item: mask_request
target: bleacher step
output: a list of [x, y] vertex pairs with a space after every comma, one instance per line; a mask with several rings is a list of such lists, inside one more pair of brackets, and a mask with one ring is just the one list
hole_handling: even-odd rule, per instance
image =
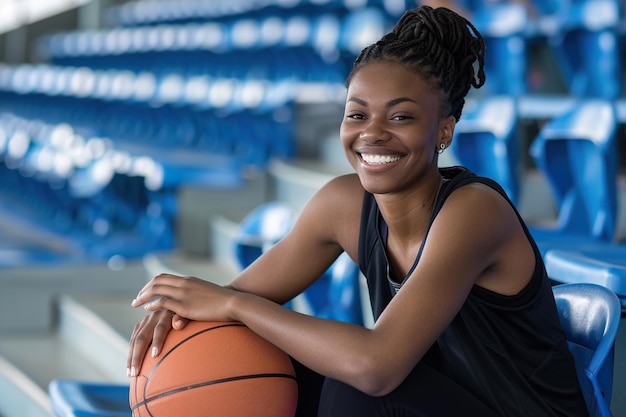
[[[145, 314], [144, 309], [133, 309], [129, 304], [143, 282], [160, 272], [168, 272], [196, 276], [221, 284], [225, 283], [232, 278], [234, 271], [223, 265], [203, 258], [191, 258], [175, 253], [148, 255], [142, 261], [143, 267], [134, 269], [135, 288], [128, 287], [115, 290], [87, 292], [85, 288], [78, 287], [73, 294], [67, 289], [56, 298], [52, 315], [56, 317], [56, 327], [47, 331], [7, 332], [0, 337], [0, 417], [53, 417], [47, 393], [49, 383], [54, 379], [74, 379], [84, 381], [120, 383], [128, 382], [125, 371], [129, 340], [134, 326]], [[107, 279], [107, 275], [101, 274], [100, 279]], [[34, 275], [31, 280], [39, 281]]]
[[7, 417], [54, 417], [50, 402], [45, 391], [38, 386], [26, 375], [6, 358], [0, 354], [0, 416]]
[[28, 335], [16, 335], [8, 337], [3, 337], [0, 341], [0, 382], [2, 387], [0, 391], [0, 414], [4, 417], [48, 417], [53, 416], [47, 396], [47, 388], [50, 381], [56, 378], [78, 379], [94, 381], [109, 381], [111, 372], [107, 372], [93, 362], [77, 349], [74, 345], [63, 338], [60, 333], [55, 333]]
[[[127, 382], [125, 371], [130, 337], [132, 333], [132, 327], [145, 315], [143, 311], [135, 310], [130, 306], [131, 294], [123, 295], [89, 295], [63, 296], [60, 302], [60, 309], [58, 333], [65, 343], [77, 352], [96, 368], [101, 371], [106, 381], [119, 382]], [[83, 376], [82, 380], [88, 379]]]
[[[137, 292], [119, 292], [117, 293], [82, 293], [61, 296], [59, 304], [59, 322], [58, 331], [67, 343], [71, 343], [85, 357], [92, 362], [99, 364], [108, 372], [107, 379], [116, 382], [127, 382], [125, 371], [130, 338], [134, 327], [146, 314], [145, 310], [132, 308], [130, 304]], [[145, 257], [146, 280], [157, 273], [166, 272], [187, 276], [197, 276], [223, 285], [232, 277], [232, 273], [210, 261], [199, 259], [191, 259], [180, 256], [163, 256], [151, 255]]]

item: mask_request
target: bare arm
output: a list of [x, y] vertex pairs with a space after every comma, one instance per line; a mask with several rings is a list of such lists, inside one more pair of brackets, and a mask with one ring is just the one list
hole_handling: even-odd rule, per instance
[[[358, 228], [363, 191], [355, 175], [349, 175], [334, 179], [317, 193], [306, 206], [293, 229], [282, 241], [237, 276], [227, 287], [243, 292], [249, 292], [282, 304], [300, 293], [318, 278], [341, 252], [343, 247], [356, 260], [356, 243], [346, 237], [358, 235]], [[153, 357], [159, 353], [170, 330], [184, 328], [190, 315], [182, 316], [165, 308], [160, 310], [155, 310], [136, 325], [131, 337], [127, 365], [127, 373], [132, 377], [141, 366], [147, 350], [151, 349]], [[188, 301], [202, 303], [202, 285], [199, 290], [190, 291], [186, 296]], [[203, 280], [198, 280], [198, 284], [203, 284]]]
[[[507, 264], [512, 242], [521, 241], [511, 209], [491, 194], [465, 186], [452, 196], [433, 225], [426, 247], [420, 262], [410, 278], [386, 309], [372, 329], [303, 315], [286, 309], [271, 301], [256, 295], [226, 289], [195, 279], [184, 279], [167, 275], [157, 277], [143, 289], [134, 305], [139, 306], [156, 297], [164, 297], [147, 306], [147, 310], [168, 309], [188, 318], [199, 320], [235, 320], [243, 322], [254, 331], [273, 343], [310, 368], [351, 385], [371, 395], [384, 395], [399, 385], [457, 313], [475, 282], [485, 282], [494, 289], [523, 288], [530, 276], [525, 274], [510, 278], [503, 275], [500, 279], [486, 278], [486, 270], [501, 271], [500, 264]], [[490, 227], [495, 222], [502, 227]]]
[[342, 251], [346, 251], [356, 262], [361, 209], [364, 192], [356, 176], [349, 175], [334, 179], [317, 193], [306, 205], [299, 216], [293, 228], [285, 237], [238, 275], [228, 286], [240, 291], [255, 294], [282, 304], [299, 294], [321, 276]]

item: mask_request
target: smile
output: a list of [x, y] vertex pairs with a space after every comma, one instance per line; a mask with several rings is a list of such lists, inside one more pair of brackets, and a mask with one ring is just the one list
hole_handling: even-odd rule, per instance
[[379, 155], [365, 154], [361, 154], [361, 159], [368, 164], [373, 165], [382, 165], [392, 163], [397, 161], [401, 159], [401, 156]]

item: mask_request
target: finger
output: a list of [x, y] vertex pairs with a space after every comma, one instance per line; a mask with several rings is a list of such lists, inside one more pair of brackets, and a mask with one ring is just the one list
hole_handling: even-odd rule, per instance
[[161, 352], [167, 336], [172, 329], [172, 325], [173, 319], [168, 317], [163, 319], [159, 321], [155, 327], [152, 342], [150, 353], [152, 358], [157, 357]]
[[190, 281], [187, 277], [183, 277], [165, 274], [162, 274], [152, 279], [138, 294], [136, 298], [132, 300], [131, 305], [134, 307], [138, 307], [157, 298], [164, 297], [176, 298], [180, 294], [180, 290], [184, 285]]
[[174, 329], [181, 330], [185, 327], [190, 320], [187, 319], [177, 314], [175, 314], [172, 318], [172, 326]]
[[129, 378], [131, 374], [131, 367], [133, 366], [132, 361], [132, 354], [135, 346], [135, 342], [136, 336], [140, 329], [144, 324], [147, 318], [148, 317], [144, 317], [141, 322], [137, 323], [134, 327], [133, 332], [131, 336], [129, 350], [127, 358], [126, 367], [126, 373]]
[[157, 305], [155, 302], [165, 298], [177, 298], [180, 296], [181, 292], [178, 287], [174, 287], [169, 285], [155, 284], [147, 289], [131, 301], [131, 306], [136, 307], [143, 306], [150, 311], [154, 311], [159, 308], [149, 308], [149, 305], [153, 307]]
[[150, 289], [156, 285], [164, 285], [177, 286], [177, 283], [182, 279], [184, 279], [184, 277], [168, 274], [163, 273], [153, 278], [140, 289], [136, 298], [135, 299], [143, 298], [144, 294], [150, 291]]
[[153, 326], [149, 324], [145, 325], [139, 325], [139, 326], [133, 337], [130, 352], [130, 363], [127, 371], [130, 377], [134, 377], [137, 376], [143, 362], [148, 347], [152, 340], [152, 332]]
[[[176, 295], [172, 297], [164, 296], [160, 296], [151, 300], [143, 305], [143, 308], [147, 311], [169, 310], [179, 315], [184, 316], [188, 315], [184, 305]], [[171, 322], [167, 324], [171, 326]]]

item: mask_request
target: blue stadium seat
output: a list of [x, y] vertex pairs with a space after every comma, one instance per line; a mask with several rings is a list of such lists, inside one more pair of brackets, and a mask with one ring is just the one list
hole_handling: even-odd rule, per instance
[[509, 96], [491, 96], [480, 100], [473, 106], [467, 106], [455, 128], [454, 137], [450, 149], [460, 163], [479, 175], [491, 178], [498, 182], [504, 189], [513, 203], [518, 203], [520, 188], [520, 146], [517, 136], [517, 115], [515, 99]]
[[620, 304], [614, 293], [604, 287], [592, 284], [565, 284], [552, 287], [561, 323], [574, 358], [579, 380], [590, 416], [595, 417], [613, 417], [610, 409], [613, 387], [615, 341], [619, 327], [620, 317]]
[[616, 0], [573, 0], [560, 13], [557, 25], [558, 30], [548, 38], [555, 54], [562, 74], [571, 94], [580, 97], [592, 97], [610, 99], [614, 99], [621, 96], [622, 89], [621, 85], [622, 81], [620, 50], [618, 46], [618, 30], [620, 11], [620, 3]]
[[482, 94], [519, 96], [527, 92], [526, 79], [527, 66], [525, 33], [528, 23], [528, 17], [527, 12], [523, 5], [515, 2], [481, 2], [477, 9], [468, 9], [473, 11], [472, 21], [483, 37], [488, 51], [485, 56], [485, 65], [486, 83], [482, 90]]
[[233, 249], [235, 257], [239, 264], [240, 268], [244, 269], [256, 259], [265, 251], [275, 244], [286, 235], [293, 225], [294, 217], [291, 207], [284, 203], [280, 202], [269, 202], [261, 205], [252, 210], [240, 223], [236, 234], [233, 240]]
[[616, 198], [617, 156], [615, 138], [617, 123], [614, 105], [610, 102], [602, 100], [583, 100], [571, 110], [547, 123], [541, 130], [531, 147], [531, 153], [538, 167], [545, 177], [551, 188], [558, 213], [557, 223], [553, 228], [535, 226], [529, 227], [543, 254], [551, 248], [563, 248], [586, 244], [610, 242], [614, 239], [616, 231], [617, 203]]
[[362, 325], [364, 323], [361, 305], [360, 284], [360, 271], [358, 267], [344, 251], [325, 273], [321, 281], [327, 281], [327, 286], [326, 293], [320, 293], [320, 286], [314, 285], [304, 293], [304, 295], [315, 316], [351, 323]]
[[[297, 304], [305, 312], [315, 316], [347, 321], [353, 323], [363, 324], [358, 266], [347, 256], [344, 252], [325, 272], [320, 278], [316, 281], [295, 300], [287, 305], [292, 308]], [[288, 204], [280, 202], [269, 202], [261, 205], [250, 212], [241, 222], [238, 231], [233, 240], [233, 246], [236, 260], [241, 268], [245, 268], [288, 233], [292, 226], [295, 219], [291, 208]]]
[[392, 22], [384, 12], [377, 8], [366, 8], [356, 10], [350, 13], [343, 19], [341, 29], [339, 40], [339, 49], [356, 57], [361, 51], [365, 47], [381, 38], [390, 28]]
[[[0, 151], [0, 168], [3, 178], [0, 190], [3, 200], [2, 216], [32, 231], [31, 235], [53, 237], [66, 243], [73, 260], [87, 261], [108, 259], [115, 255], [134, 258], [151, 250], [172, 248], [173, 242], [172, 207], [169, 195], [159, 191], [164, 182], [155, 163], [146, 158], [134, 159], [127, 154], [127, 166], [119, 167], [121, 153], [114, 152], [106, 140], [98, 138], [84, 138], [68, 124], [54, 125], [19, 117], [9, 113], [0, 113], [0, 121], [4, 145]], [[53, 250], [47, 258], [34, 246], [27, 254], [25, 245], [13, 259], [48, 262], [57, 258]]]
[[129, 384], [111, 384], [59, 379], [55, 379], [50, 383], [48, 391], [53, 411], [56, 417], [131, 417], [131, 412], [129, 401]]
[[609, 247], [597, 248], [588, 248], [583, 247], [564, 250], [558, 249], [549, 250], [545, 256], [545, 265], [551, 279], [561, 283], [590, 283], [600, 285], [609, 289], [619, 297], [622, 307], [626, 310], [626, 244], [614, 244]]

